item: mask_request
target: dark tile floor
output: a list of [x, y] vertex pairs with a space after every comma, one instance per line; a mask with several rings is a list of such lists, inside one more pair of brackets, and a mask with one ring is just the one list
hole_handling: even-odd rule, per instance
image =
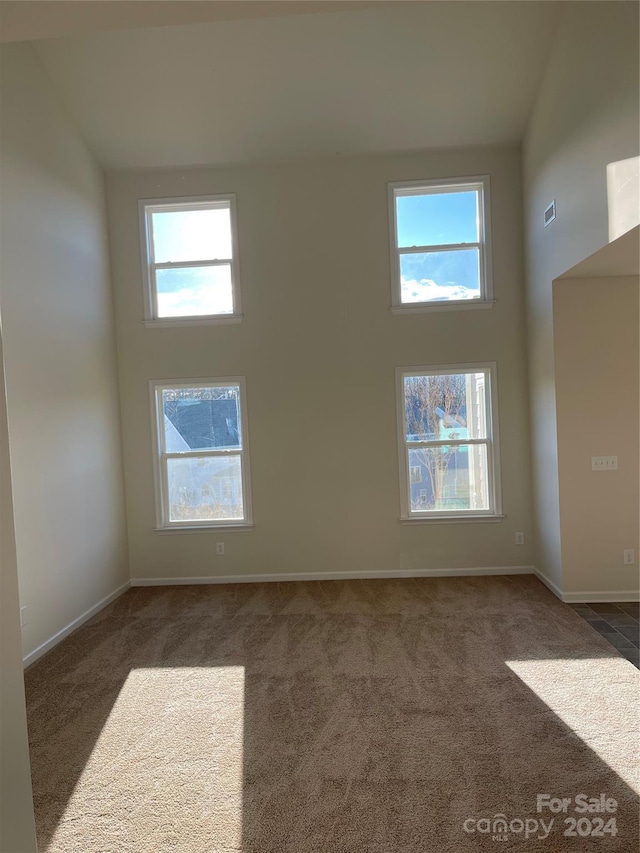
[[640, 669], [640, 663], [639, 659], [640, 651], [639, 633], [640, 629], [639, 612], [640, 604], [632, 602], [619, 602], [615, 603], [595, 603], [573, 604], [569, 605], [575, 612], [588, 622], [596, 631], [616, 648], [625, 657]]

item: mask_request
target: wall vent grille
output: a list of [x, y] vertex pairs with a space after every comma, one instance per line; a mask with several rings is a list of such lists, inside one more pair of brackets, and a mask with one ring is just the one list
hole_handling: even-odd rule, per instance
[[556, 200], [554, 199], [544, 212], [544, 226], [547, 227], [556, 217]]

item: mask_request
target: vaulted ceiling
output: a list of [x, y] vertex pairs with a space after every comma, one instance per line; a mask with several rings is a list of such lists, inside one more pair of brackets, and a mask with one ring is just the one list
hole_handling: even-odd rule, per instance
[[[510, 143], [522, 138], [551, 45], [560, 4], [545, 2], [396, 2], [352, 4], [320, 3], [253, 3], [254, 16], [222, 21], [225, 4], [184, 4], [187, 25], [174, 8], [174, 20], [153, 27], [137, 7], [166, 4], [115, 3], [105, 5], [132, 6], [135, 21], [110, 22], [108, 31], [86, 32], [87, 22], [69, 30], [78, 34], [65, 38], [39, 38], [33, 45], [96, 155], [106, 168], [209, 164], [334, 154]], [[187, 16], [199, 13], [192, 6], [203, 6], [197, 23]], [[218, 19], [207, 19], [206, 7], [213, 7]]]
[[167, 26], [217, 21], [303, 14], [312, 14], [359, 8], [393, 2], [393, 0], [27, 0], [0, 0], [0, 42], [9, 42], [63, 37], [98, 31]]

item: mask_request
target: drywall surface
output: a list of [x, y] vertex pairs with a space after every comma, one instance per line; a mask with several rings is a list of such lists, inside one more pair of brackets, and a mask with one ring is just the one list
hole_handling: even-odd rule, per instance
[[[275, 573], [385, 571], [531, 565], [531, 547], [515, 546], [515, 531], [529, 531], [530, 520], [519, 152], [511, 147], [403, 155], [379, 155], [212, 169], [108, 172], [107, 187], [116, 309], [131, 567], [132, 578], [232, 576]], [[497, 361], [505, 520], [499, 523], [400, 524], [400, 511], [394, 372], [396, 366], [476, 361]], [[149, 380], [245, 375], [255, 528], [250, 531], [155, 533]], [[387, 200], [387, 181], [490, 174], [496, 306], [490, 309], [396, 316], [390, 312], [391, 296]], [[145, 329], [137, 199], [236, 192], [244, 321], [236, 325]], [[215, 541], [225, 541], [225, 556], [215, 556]]]
[[[630, 160], [638, 155], [639, 88], [638, 79], [638, 6], [627, 2], [564, 3], [552, 53], [524, 141], [523, 153], [525, 197], [528, 341], [534, 519], [537, 542], [536, 565], [559, 589], [563, 586], [562, 574], [554, 370], [552, 281], [610, 241], [607, 176], [609, 164]], [[554, 198], [557, 203], [557, 219], [545, 229], [542, 214]], [[639, 221], [637, 216], [616, 218], [631, 228]], [[611, 197], [629, 199], [629, 193], [620, 194], [618, 187]]]
[[[626, 592], [638, 589], [638, 566], [623, 564], [623, 550], [632, 549], [639, 558], [640, 491], [639, 328], [638, 322], [640, 281], [637, 276], [599, 279], [561, 280], [554, 283], [554, 321], [561, 530], [564, 592]], [[592, 471], [591, 456], [618, 456], [618, 470]]]
[[36, 841], [33, 809], [22, 659], [17, 570], [7, 420], [2, 343], [0, 336], [0, 669], [2, 676], [0, 683], [0, 850], [15, 853], [36, 853]]
[[21, 605], [27, 607], [27, 624], [23, 630], [23, 649], [27, 655], [128, 580], [112, 296], [109, 276], [103, 176], [52, 89], [29, 44], [2, 47], [2, 114], [1, 295], [17, 553]]
[[[111, 169], [176, 167], [350, 154], [477, 145], [517, 144], [520, 140], [542, 76], [557, 15], [556, 3], [448, 2], [375, 2], [343, 4], [340, 14], [291, 15], [198, 23], [190, 26], [163, 26], [161, 12], [155, 25], [113, 32], [84, 32], [72, 38], [50, 38], [37, 41], [34, 46], [100, 162]], [[118, 16], [149, 16], [146, 3], [126, 3], [130, 9]], [[305, 3], [283, 3], [291, 11], [296, 5], [331, 9], [331, 3]], [[96, 26], [106, 10], [83, 10]], [[246, 17], [237, 10], [252, 4], [233, 2], [235, 18]], [[46, 16], [30, 13], [29, 18], [44, 26]], [[54, 15], [62, 28], [66, 16], [56, 9]], [[213, 5], [202, 3], [179, 3], [183, 7]], [[278, 3], [261, 3], [273, 12]]]

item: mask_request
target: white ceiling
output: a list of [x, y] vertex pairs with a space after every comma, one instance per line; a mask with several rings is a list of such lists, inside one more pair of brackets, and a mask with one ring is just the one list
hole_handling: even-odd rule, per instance
[[547, 2], [396, 2], [324, 14], [264, 17], [84, 34], [62, 39], [36, 41], [33, 45], [96, 155], [106, 168], [210, 164], [319, 155], [509, 143], [521, 139], [548, 55], [560, 4]]
[[62, 37], [103, 30], [114, 30], [145, 27], [155, 27], [215, 21], [336, 11], [347, 8], [362, 8], [375, 4], [365, 0], [85, 0], [0, 0], [0, 42], [8, 42]]

